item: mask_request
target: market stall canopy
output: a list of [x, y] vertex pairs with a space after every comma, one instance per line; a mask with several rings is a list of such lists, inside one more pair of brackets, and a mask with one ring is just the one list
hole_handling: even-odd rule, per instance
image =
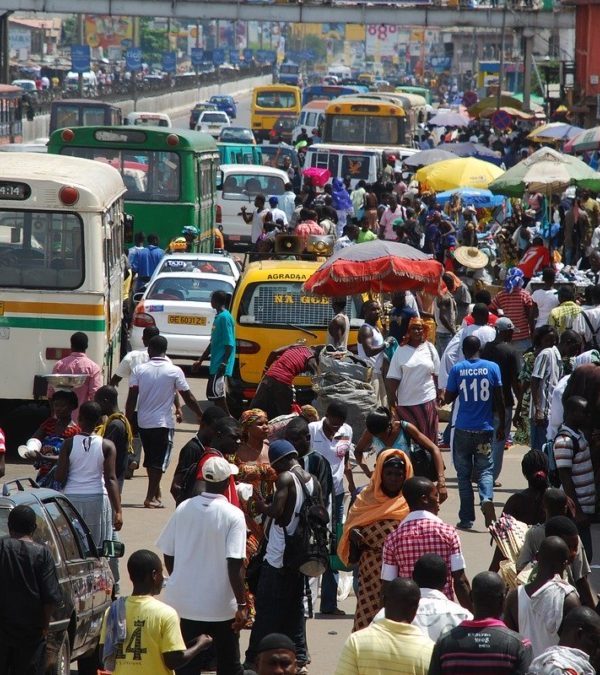
[[[497, 96], [490, 96], [482, 99], [468, 109], [470, 117], [480, 117], [484, 111], [492, 108], [494, 113], [498, 108], [509, 107], [519, 111], [523, 111], [523, 103], [517, 97], [505, 94], [501, 94], [499, 102]], [[538, 113], [543, 112], [543, 107], [532, 101], [530, 107], [532, 113]]]
[[459, 143], [444, 143], [437, 146], [437, 149], [450, 152], [460, 157], [472, 157], [498, 164], [502, 161], [502, 159], [497, 152], [482, 144], [469, 142], [461, 142]]
[[584, 130], [566, 144], [564, 148], [565, 152], [581, 153], [600, 149], [600, 125], [589, 129]]
[[595, 191], [600, 191], [600, 174], [592, 169], [579, 159], [559, 152], [551, 148], [546, 147], [538, 150], [530, 156], [511, 168], [489, 185], [489, 189], [496, 194], [501, 194], [511, 197], [521, 197], [527, 190], [539, 192], [547, 195], [563, 191], [569, 186], [573, 185]]
[[446, 112], [440, 112], [427, 121], [427, 125], [447, 127], [464, 127], [468, 126], [470, 122], [469, 118], [457, 112], [450, 111]]
[[410, 167], [418, 167], [427, 166], [436, 162], [447, 160], [458, 159], [458, 155], [452, 153], [442, 149], [434, 148], [433, 149], [420, 151], [404, 159], [402, 163]]
[[418, 170], [415, 176], [416, 180], [420, 183], [422, 191], [428, 191], [439, 192], [464, 187], [487, 188], [492, 182], [503, 174], [503, 170], [489, 162], [469, 157], [456, 160], [447, 160], [424, 167]]
[[[503, 106], [498, 109], [506, 113], [510, 116], [525, 120], [544, 119], [546, 115], [542, 112], [534, 113], [527, 113], [521, 110], [508, 106]], [[480, 113], [478, 118], [487, 118], [492, 117], [497, 110], [495, 106], [484, 109]]]
[[316, 270], [304, 284], [304, 292], [333, 297], [352, 295], [368, 292], [390, 292], [422, 289], [435, 294], [439, 293], [443, 270], [442, 265], [431, 257], [408, 245], [384, 240], [375, 240], [347, 247], [332, 256]]
[[476, 208], [492, 208], [500, 206], [504, 203], [504, 197], [500, 195], [494, 195], [489, 189], [465, 188], [457, 188], [459, 189], [449, 190], [436, 194], [436, 201], [442, 205], [448, 202], [453, 195], [459, 195], [465, 208], [468, 206], [473, 206]]
[[583, 128], [575, 126], [562, 122], [554, 122], [541, 125], [534, 130], [526, 137], [537, 142], [558, 141], [564, 141], [574, 138], [584, 131]]

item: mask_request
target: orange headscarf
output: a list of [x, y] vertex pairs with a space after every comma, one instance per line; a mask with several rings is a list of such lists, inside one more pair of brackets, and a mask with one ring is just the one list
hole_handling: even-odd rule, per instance
[[412, 317], [409, 321], [404, 337], [402, 339], [401, 344], [402, 346], [407, 345], [410, 338], [410, 333], [411, 327], [417, 325], [421, 325], [423, 329], [423, 340], [426, 341], [428, 340], [429, 332], [429, 326], [422, 318], [418, 317]]
[[352, 528], [360, 527], [382, 520], [394, 520], [401, 521], [409, 514], [409, 508], [402, 494], [395, 498], [391, 498], [382, 491], [382, 476], [383, 466], [386, 460], [394, 456], [403, 457], [406, 467], [406, 479], [413, 477], [413, 469], [409, 457], [403, 451], [396, 449], [388, 449], [380, 452], [377, 458], [374, 472], [367, 487], [360, 492], [349, 512], [337, 550], [338, 556], [347, 565], [350, 549], [349, 535]]

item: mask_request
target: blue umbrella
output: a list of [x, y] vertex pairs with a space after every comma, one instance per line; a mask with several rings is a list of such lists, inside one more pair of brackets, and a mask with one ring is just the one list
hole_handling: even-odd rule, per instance
[[490, 190], [466, 187], [442, 192], [436, 195], [436, 201], [443, 205], [451, 199], [452, 195], [457, 194], [460, 196], [462, 201], [465, 206], [472, 205], [476, 208], [490, 208], [502, 205], [504, 198], [493, 194]]
[[464, 142], [460, 143], [444, 143], [437, 146], [437, 149], [448, 151], [460, 157], [474, 157], [481, 160], [488, 161], [497, 165], [501, 164], [502, 160], [495, 151], [480, 143]]
[[419, 168], [440, 161], [451, 159], [458, 159], [458, 156], [445, 150], [441, 150], [437, 148], [432, 148], [434, 149], [425, 150], [418, 152], [402, 160], [402, 163], [410, 167], [415, 167]]

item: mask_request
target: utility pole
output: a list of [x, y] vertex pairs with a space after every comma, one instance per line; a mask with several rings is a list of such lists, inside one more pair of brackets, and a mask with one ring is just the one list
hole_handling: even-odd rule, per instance
[[0, 17], [0, 38], [1, 42], [0, 55], [0, 82], [4, 83], [8, 83], [10, 79], [10, 74], [9, 70], [10, 64], [9, 35], [9, 18], [13, 11], [6, 11]]
[[497, 91], [496, 111], [500, 108], [501, 99], [504, 82], [504, 69], [505, 47], [505, 40], [506, 20], [507, 8], [506, 4], [507, 0], [504, 0], [503, 14], [502, 16], [501, 41], [499, 65], [498, 92]]
[[534, 32], [532, 29], [527, 28], [523, 30], [524, 52], [524, 71], [523, 94], [523, 110], [526, 112], [530, 112], [531, 108], [531, 82], [533, 53], [532, 55], [533, 46]]

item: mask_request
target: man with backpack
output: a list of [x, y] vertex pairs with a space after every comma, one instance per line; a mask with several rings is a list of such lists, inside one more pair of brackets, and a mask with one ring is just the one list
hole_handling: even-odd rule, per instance
[[573, 329], [582, 335], [586, 349], [600, 349], [600, 285], [596, 285], [591, 288], [590, 294], [593, 307], [588, 309], [582, 309], [580, 313], [575, 319], [573, 325]]
[[270, 506], [256, 498], [256, 511], [271, 518], [265, 555], [261, 568], [256, 595], [256, 615], [246, 656], [247, 667], [252, 666], [256, 659], [258, 645], [264, 636], [274, 632], [282, 632], [295, 642], [299, 675], [306, 673], [307, 649], [304, 625], [304, 607], [303, 600], [306, 578], [301, 569], [315, 576], [324, 571], [328, 558], [327, 514], [322, 504], [320, 486], [316, 479], [299, 466], [297, 452], [292, 444], [285, 440], [278, 440], [271, 443], [269, 450], [269, 462], [278, 475], [275, 492]]

